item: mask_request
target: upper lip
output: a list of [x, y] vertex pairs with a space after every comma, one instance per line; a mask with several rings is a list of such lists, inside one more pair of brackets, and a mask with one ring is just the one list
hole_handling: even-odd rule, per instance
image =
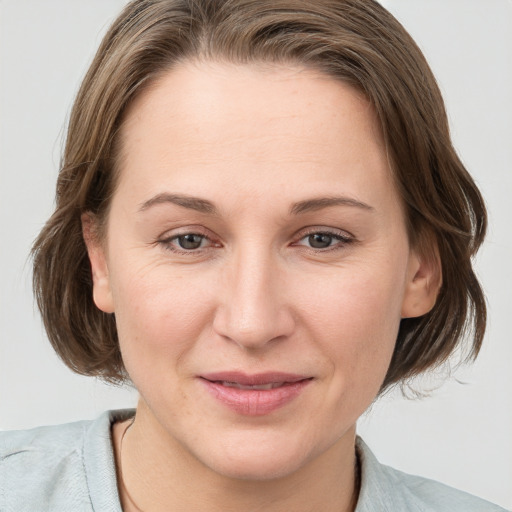
[[220, 381], [237, 383], [241, 385], [253, 386], [258, 385], [262, 385], [274, 383], [290, 383], [297, 382], [311, 378], [310, 376], [272, 371], [254, 374], [248, 374], [238, 371], [227, 371], [223, 372], [217, 372], [201, 374], [199, 377], [212, 382]]

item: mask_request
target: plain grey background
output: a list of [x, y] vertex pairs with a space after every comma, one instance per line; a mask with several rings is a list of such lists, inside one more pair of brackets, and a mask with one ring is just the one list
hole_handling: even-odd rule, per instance
[[[429, 476], [512, 509], [512, 347], [509, 323], [512, 316], [512, 167], [512, 0], [382, 0], [419, 42], [434, 69], [446, 98], [455, 144], [486, 197], [490, 215], [490, 235], [476, 262], [489, 302], [490, 324], [481, 356], [473, 367], [445, 369], [417, 383], [417, 387], [437, 388], [427, 400], [404, 400], [398, 393], [382, 398], [360, 421], [360, 432], [382, 461], [408, 472]], [[28, 255], [32, 241], [52, 211], [55, 182], [65, 124], [76, 89], [105, 30], [125, 2], [121, 0], [0, 0], [0, 429], [22, 428], [95, 417], [101, 410], [135, 405], [135, 392], [111, 387], [95, 380], [74, 375], [53, 355], [33, 306]]]

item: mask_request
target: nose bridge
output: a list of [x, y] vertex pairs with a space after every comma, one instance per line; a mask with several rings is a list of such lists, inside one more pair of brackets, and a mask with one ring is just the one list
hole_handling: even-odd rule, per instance
[[278, 258], [266, 244], [250, 243], [235, 250], [231, 262], [229, 276], [225, 286], [226, 292], [222, 306], [222, 311], [218, 311], [217, 332], [246, 348], [255, 348], [263, 346], [268, 342], [277, 338], [289, 335], [293, 327], [293, 321], [285, 300], [283, 291]]

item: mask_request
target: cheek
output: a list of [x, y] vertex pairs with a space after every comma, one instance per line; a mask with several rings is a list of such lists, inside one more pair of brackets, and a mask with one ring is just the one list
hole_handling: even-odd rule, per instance
[[379, 390], [388, 368], [395, 345], [399, 327], [403, 289], [400, 285], [404, 278], [391, 271], [384, 276], [367, 268], [339, 274], [324, 282], [323, 289], [308, 289], [301, 292], [304, 297], [302, 309], [308, 313], [304, 316], [307, 327], [312, 339], [316, 339], [331, 367], [331, 371], [338, 390], [342, 389], [358, 394], [368, 394], [370, 402]]
[[367, 267], [358, 268], [352, 267], [326, 277], [314, 287], [304, 281], [296, 295], [302, 297], [302, 310], [308, 312], [306, 316], [308, 321], [322, 329], [329, 338], [338, 335], [348, 343], [354, 342], [375, 345], [378, 338], [386, 340], [395, 332], [400, 321], [404, 276], [400, 274]]
[[[168, 366], [174, 365], [190, 351], [212, 313], [212, 307], [204, 292], [205, 282], [201, 283], [189, 272], [172, 273], [163, 266], [149, 265], [138, 270], [120, 269], [117, 276], [113, 276], [115, 285], [113, 289], [117, 324], [122, 355], [128, 372], [133, 380], [149, 379], [159, 374], [172, 376]], [[162, 372], [157, 372], [161, 366]]]

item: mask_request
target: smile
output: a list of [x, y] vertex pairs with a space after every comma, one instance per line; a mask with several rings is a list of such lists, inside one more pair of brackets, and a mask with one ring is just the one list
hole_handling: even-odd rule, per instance
[[236, 413], [247, 416], [260, 416], [268, 414], [290, 403], [301, 394], [313, 379], [309, 377], [274, 372], [254, 375], [249, 375], [236, 372], [225, 372], [214, 374], [208, 374], [200, 376], [200, 380], [212, 397], [222, 405], [227, 407]]
[[238, 382], [221, 381], [220, 384], [227, 387], [231, 387], [244, 390], [268, 390], [277, 388], [282, 386], [288, 384], [283, 382], [275, 382], [266, 384], [256, 385], [245, 385], [237, 383]]

